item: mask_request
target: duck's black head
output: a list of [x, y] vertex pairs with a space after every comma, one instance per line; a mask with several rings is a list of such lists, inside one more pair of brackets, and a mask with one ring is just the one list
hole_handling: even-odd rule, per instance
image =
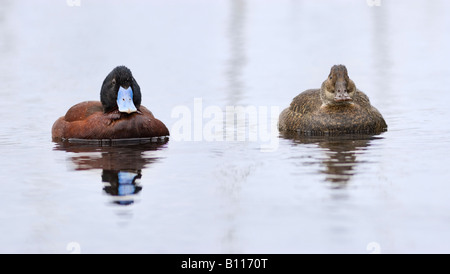
[[129, 113], [135, 112], [139, 109], [141, 102], [141, 95], [140, 88], [129, 69], [124, 66], [118, 66], [109, 73], [102, 84], [100, 96], [101, 102], [105, 113], [117, 110], [120, 112]]

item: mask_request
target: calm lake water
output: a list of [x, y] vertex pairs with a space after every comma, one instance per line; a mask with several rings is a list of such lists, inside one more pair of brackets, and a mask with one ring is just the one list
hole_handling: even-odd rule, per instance
[[[449, 77], [450, 73], [450, 1], [270, 1], [250, 0], [208, 1], [204, 0], [136, 1], [5, 1], [0, 7], [0, 80], [2, 84], [0, 106], [0, 184], [2, 191], [0, 218], [0, 253], [372, 253], [450, 253], [450, 107]], [[104, 77], [117, 65], [126, 65], [131, 69], [141, 88], [145, 105], [172, 130], [170, 140], [155, 143], [106, 146], [54, 143], [51, 139], [51, 124], [74, 104], [86, 100], [97, 100]], [[277, 115], [302, 90], [319, 87], [333, 64], [345, 64], [357, 87], [365, 92], [386, 119], [390, 130], [378, 136], [348, 136], [337, 138], [284, 136], [275, 129]], [[238, 115], [227, 113], [232, 108]]]

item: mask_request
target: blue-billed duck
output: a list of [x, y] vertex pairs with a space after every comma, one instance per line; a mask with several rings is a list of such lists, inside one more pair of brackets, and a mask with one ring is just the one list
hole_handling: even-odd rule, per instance
[[129, 69], [124, 66], [118, 66], [109, 73], [102, 84], [100, 95], [100, 101], [88, 101], [82, 102], [71, 107], [64, 116], [59, 118], [54, 124], [52, 128], [52, 137], [54, 141], [58, 141], [70, 139], [110, 139], [143, 138], [168, 136], [169, 132], [166, 126], [159, 120], [154, 117], [151, 111], [141, 105], [141, 93], [140, 88]]

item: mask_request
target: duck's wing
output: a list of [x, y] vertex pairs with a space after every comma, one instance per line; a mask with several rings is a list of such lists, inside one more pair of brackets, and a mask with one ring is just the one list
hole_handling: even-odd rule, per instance
[[102, 112], [103, 112], [103, 108], [101, 102], [99, 101], [86, 101], [77, 104], [73, 106], [69, 109], [65, 115], [65, 121], [68, 122], [78, 121], [86, 119], [89, 116], [95, 113]]
[[154, 116], [150, 110], [145, 107], [146, 106], [141, 105], [139, 108], [139, 111], [143, 114], [148, 116], [149, 117], [154, 118]]
[[318, 109], [319, 109], [322, 104], [320, 97], [320, 90], [318, 89], [311, 89], [303, 92], [296, 96], [292, 101], [290, 106], [290, 110], [292, 111], [303, 115], [317, 110]]

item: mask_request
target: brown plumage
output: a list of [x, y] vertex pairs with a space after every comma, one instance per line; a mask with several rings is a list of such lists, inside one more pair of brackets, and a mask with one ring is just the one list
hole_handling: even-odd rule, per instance
[[69, 109], [65, 116], [59, 118], [54, 124], [52, 130], [52, 136], [54, 140], [60, 140], [73, 138], [76, 139], [112, 139], [135, 138], [143, 138], [163, 136], [168, 136], [169, 132], [166, 126], [160, 120], [156, 119], [148, 109], [141, 105], [139, 109], [141, 113], [125, 114], [118, 113], [110, 114], [103, 113], [101, 101], [87, 101], [75, 105]]
[[304, 134], [319, 135], [328, 134], [332, 135], [337, 134], [352, 134], [356, 133], [365, 134], [376, 134], [387, 130], [387, 124], [377, 109], [371, 105], [368, 96], [358, 89], [348, 75], [346, 67], [342, 65], [332, 66], [329, 77], [323, 82], [321, 89], [311, 89], [303, 92], [294, 98], [290, 106], [281, 112], [279, 119], [279, 129], [282, 131], [297, 131]]

